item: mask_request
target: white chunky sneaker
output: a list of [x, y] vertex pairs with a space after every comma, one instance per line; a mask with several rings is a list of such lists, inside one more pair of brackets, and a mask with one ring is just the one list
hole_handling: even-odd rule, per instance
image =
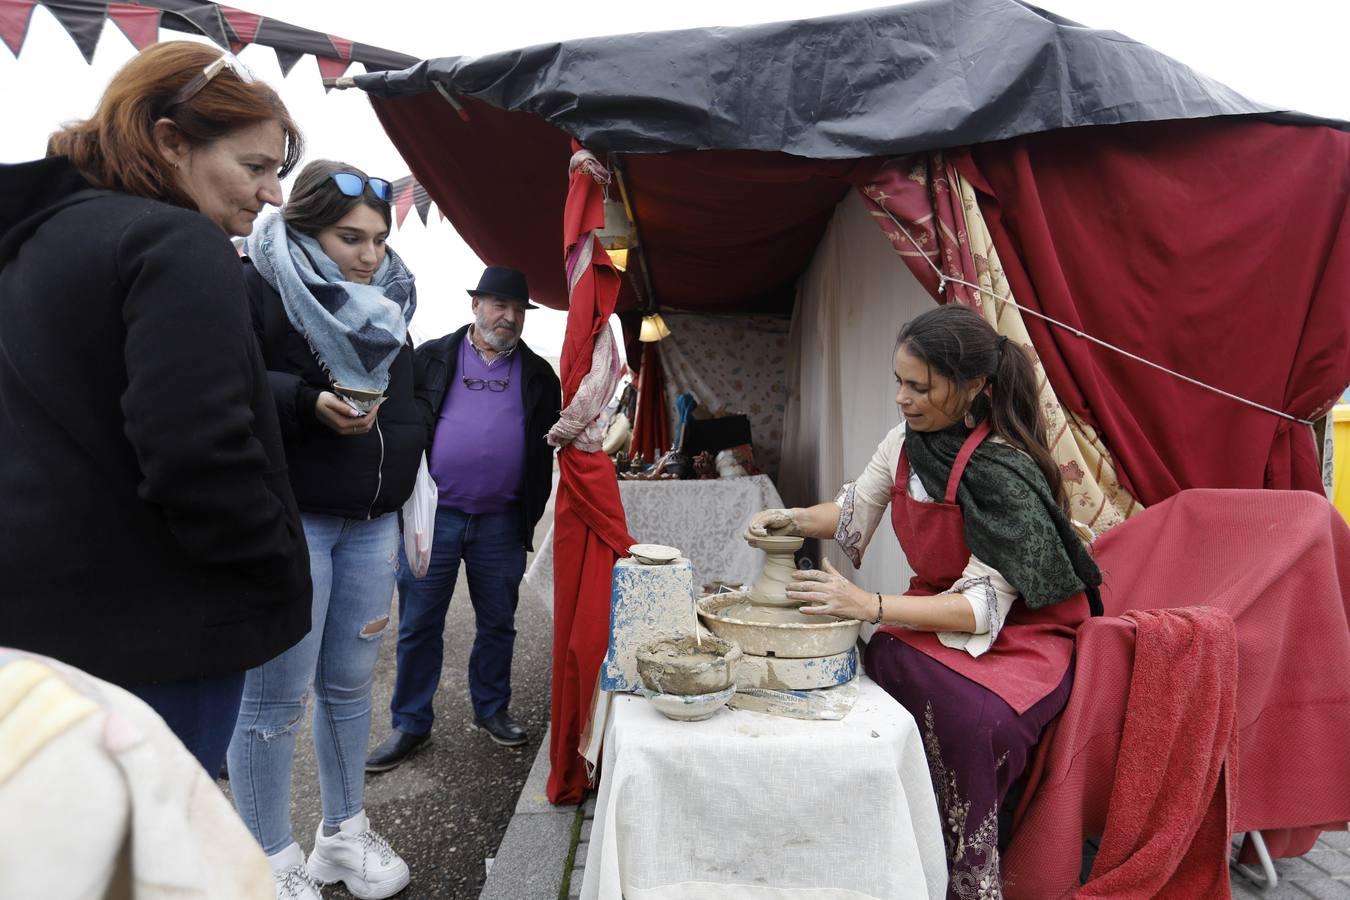
[[367, 815], [362, 811], [341, 824], [338, 834], [324, 836], [322, 822], [317, 831], [314, 849], [308, 858], [308, 873], [319, 882], [327, 884], [342, 881], [353, 896], [364, 900], [379, 900], [393, 896], [409, 884], [410, 874], [407, 864], [391, 847], [385, 838], [371, 829]]
[[298, 843], [293, 842], [287, 847], [268, 858], [274, 877], [277, 900], [322, 900], [320, 889], [308, 873], [303, 852]]

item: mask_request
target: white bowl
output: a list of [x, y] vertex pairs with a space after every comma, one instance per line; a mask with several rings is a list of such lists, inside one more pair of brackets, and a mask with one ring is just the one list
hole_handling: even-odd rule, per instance
[[663, 545], [649, 544], [636, 544], [628, 547], [628, 552], [641, 563], [649, 565], [663, 565], [674, 561], [680, 557], [680, 551], [675, 548]]
[[728, 702], [736, 690], [734, 685], [716, 693], [693, 695], [677, 695], [657, 693], [647, 691], [643, 692], [655, 708], [668, 718], [679, 721], [697, 721], [707, 719]]

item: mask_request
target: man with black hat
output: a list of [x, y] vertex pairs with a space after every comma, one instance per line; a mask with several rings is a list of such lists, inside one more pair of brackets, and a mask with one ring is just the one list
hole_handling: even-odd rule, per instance
[[428, 463], [439, 492], [429, 568], [424, 578], [414, 578], [404, 558], [398, 581], [400, 615], [395, 686], [391, 705], [393, 733], [368, 757], [366, 771], [385, 771], [398, 765], [430, 737], [433, 699], [442, 671], [444, 622], [462, 559], [477, 625], [467, 673], [475, 723], [500, 745], [517, 746], [527, 742], [526, 730], [509, 714], [511, 661], [515, 636], [514, 617], [527, 549], [551, 492], [553, 452], [545, 436], [560, 415], [561, 387], [553, 368], [519, 339], [530, 304], [525, 274], [510, 267], [488, 265], [475, 289], [469, 290], [475, 321], [453, 333], [421, 345], [416, 351], [420, 403], [432, 434]]

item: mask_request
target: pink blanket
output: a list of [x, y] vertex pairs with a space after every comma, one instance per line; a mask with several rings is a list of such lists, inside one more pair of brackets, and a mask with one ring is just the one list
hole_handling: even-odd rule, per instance
[[[1108, 618], [1127, 611], [1204, 605], [1221, 609], [1235, 622], [1238, 654], [1236, 713], [1238, 765], [1233, 827], [1236, 831], [1294, 829], [1350, 820], [1350, 693], [1350, 529], [1323, 497], [1305, 491], [1184, 490], [1113, 530], [1099, 541], [1095, 552], [1106, 579], [1103, 595]], [[1012, 844], [1003, 858], [1007, 897], [1060, 897], [1077, 888], [1078, 848], [1084, 835], [1103, 833], [1119, 755], [1134, 656], [1134, 627], [1122, 619], [1090, 621], [1079, 633], [1076, 685], [1066, 710], [1041, 741]]]

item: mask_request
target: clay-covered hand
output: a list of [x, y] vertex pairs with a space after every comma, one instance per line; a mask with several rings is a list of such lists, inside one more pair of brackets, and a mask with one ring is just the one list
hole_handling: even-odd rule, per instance
[[876, 616], [876, 595], [860, 588], [841, 575], [827, 559], [823, 564], [824, 570], [799, 570], [794, 573], [794, 580], [789, 584], [785, 595], [787, 599], [805, 603], [798, 610], [804, 614], [825, 615], [870, 621]]
[[772, 535], [779, 536], [801, 536], [802, 532], [799, 524], [792, 515], [792, 511], [787, 509], [766, 509], [754, 515], [747, 527], [745, 534], [746, 539], [760, 538]]

